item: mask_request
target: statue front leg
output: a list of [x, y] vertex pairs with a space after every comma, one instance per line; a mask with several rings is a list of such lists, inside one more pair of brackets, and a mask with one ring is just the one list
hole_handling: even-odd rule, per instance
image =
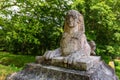
[[44, 55], [42, 56], [45, 57], [46, 60], [51, 59], [55, 57], [57, 57], [61, 56], [61, 49], [59, 48], [57, 49], [56, 49], [52, 51], [46, 51]]
[[64, 57], [64, 61], [63, 59], [64, 63], [70, 64], [74, 64], [75, 65], [77, 61], [81, 58], [85, 56], [84, 51], [82, 50], [80, 51], [78, 51], [69, 55], [66, 57]]

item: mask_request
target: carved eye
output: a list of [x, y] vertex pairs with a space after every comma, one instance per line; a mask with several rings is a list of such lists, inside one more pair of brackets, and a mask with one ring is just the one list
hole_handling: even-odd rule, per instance
[[72, 15], [73, 19], [77, 19], [77, 16], [75, 14], [73, 17]]
[[66, 19], [69, 19], [71, 15], [68, 15], [67, 14]]

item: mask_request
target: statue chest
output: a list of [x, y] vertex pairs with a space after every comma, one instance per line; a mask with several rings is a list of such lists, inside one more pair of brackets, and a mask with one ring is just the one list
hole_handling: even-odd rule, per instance
[[66, 36], [61, 39], [61, 43], [60, 43], [62, 50], [63, 54], [66, 55], [73, 53], [77, 51], [81, 48], [81, 42], [80, 37], [76, 37], [71, 35], [68, 35]]

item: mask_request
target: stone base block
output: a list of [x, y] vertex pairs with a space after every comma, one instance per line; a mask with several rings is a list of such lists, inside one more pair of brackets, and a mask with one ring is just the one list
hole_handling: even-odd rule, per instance
[[52, 65], [57, 66], [68, 68], [82, 70], [88, 70], [92, 67], [97, 63], [99, 62], [101, 58], [99, 57], [101, 56], [90, 56], [88, 57], [84, 57], [79, 59], [76, 64], [67, 64], [63, 62], [64, 57], [63, 59], [63, 57], [59, 57], [53, 58], [51, 62], [52, 62]]
[[83, 71], [71, 69], [63, 68], [54, 66], [46, 65], [39, 64], [33, 63], [28, 64], [22, 71], [15, 73], [7, 77], [6, 80], [118, 80], [113, 69], [107, 65], [103, 62], [100, 62], [98, 63], [87, 71]]

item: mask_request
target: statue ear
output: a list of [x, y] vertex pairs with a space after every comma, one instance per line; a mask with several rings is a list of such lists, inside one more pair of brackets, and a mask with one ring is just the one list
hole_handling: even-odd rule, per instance
[[82, 15], [80, 15], [79, 20], [79, 24], [78, 22], [79, 26], [79, 31], [84, 32], [85, 32], [84, 19]]
[[67, 32], [67, 22], [65, 20], [64, 27], [64, 32]]

